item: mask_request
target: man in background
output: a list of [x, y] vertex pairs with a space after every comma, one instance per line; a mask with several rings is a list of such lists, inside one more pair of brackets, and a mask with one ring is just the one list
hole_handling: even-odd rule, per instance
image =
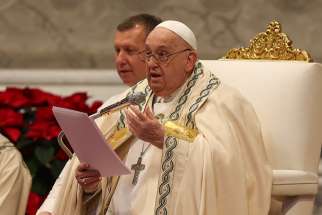
[[[142, 80], [146, 78], [146, 64], [144, 58], [145, 40], [150, 32], [157, 25], [161, 22], [161, 19], [155, 16], [148, 14], [137, 14], [139, 15], [131, 16], [118, 25], [116, 31], [114, 40], [115, 56], [115, 61], [116, 69], [120, 78], [122, 79], [123, 83], [130, 87]], [[56, 202], [57, 204], [61, 198], [61, 186], [64, 180], [69, 177], [74, 177], [75, 172], [68, 172], [67, 169], [72, 164], [70, 160], [65, 166], [63, 170], [45, 201], [38, 211], [37, 215], [48, 215], [53, 214]], [[76, 174], [86, 176], [90, 175], [96, 179], [83, 186], [84, 191], [88, 193], [93, 189], [93, 183], [95, 185], [99, 179], [99, 173], [95, 170], [90, 169], [88, 165], [80, 165]], [[103, 106], [113, 103], [114, 99], [112, 98], [105, 102]]]
[[144, 58], [145, 40], [148, 34], [152, 31], [155, 26], [161, 22], [160, 18], [147, 14], [140, 14], [135, 16], [130, 17], [123, 22], [117, 26], [117, 30], [115, 34], [114, 44], [115, 50], [115, 62], [117, 71], [124, 84], [131, 86], [142, 80], [146, 78], [146, 66]]

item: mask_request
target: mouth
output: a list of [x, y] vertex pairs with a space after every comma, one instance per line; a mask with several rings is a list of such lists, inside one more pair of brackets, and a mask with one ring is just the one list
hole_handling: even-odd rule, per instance
[[151, 70], [150, 69], [149, 76], [151, 80], [158, 79], [162, 77], [162, 75], [160, 71]]
[[124, 75], [131, 72], [130, 70], [118, 70], [118, 72], [120, 75]]
[[161, 74], [150, 74], [150, 78], [153, 79], [160, 78], [161, 76]]

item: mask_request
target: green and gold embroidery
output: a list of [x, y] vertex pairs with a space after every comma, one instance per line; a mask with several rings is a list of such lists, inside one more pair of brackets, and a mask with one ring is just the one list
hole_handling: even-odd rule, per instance
[[168, 197], [171, 192], [172, 185], [173, 171], [175, 167], [175, 162], [173, 154], [175, 149], [179, 143], [177, 139], [180, 139], [191, 142], [195, 139], [198, 134], [198, 130], [195, 128], [194, 115], [201, 106], [207, 99], [212, 89], [215, 89], [219, 86], [220, 82], [215, 76], [210, 73], [209, 72], [208, 83], [205, 88], [201, 90], [199, 95], [189, 108], [188, 113], [185, 117], [185, 122], [182, 123], [180, 119], [184, 118], [182, 111], [184, 106], [189, 99], [190, 94], [191, 91], [202, 74], [204, 74], [202, 64], [198, 62], [191, 78], [188, 82], [185, 90], [183, 94], [179, 99], [176, 107], [173, 112], [169, 115], [168, 119], [164, 124], [166, 135], [164, 154], [162, 161], [161, 176], [159, 184], [157, 202], [155, 213], [157, 215], [164, 215], [168, 214], [168, 207], [167, 209]]
[[[125, 124], [125, 115], [123, 110], [120, 110], [120, 116], [117, 123], [116, 127], [113, 133], [109, 136], [107, 140], [111, 144], [113, 149], [115, 149], [118, 147], [124, 142], [132, 135], [130, 131], [128, 129]], [[127, 94], [127, 96], [132, 93], [134, 93], [143, 91], [142, 87], [144, 87], [145, 100], [141, 103], [139, 104], [139, 108], [140, 110], [144, 109], [144, 108], [151, 93], [151, 90], [149, 86], [142, 80], [137, 84], [133, 86]]]
[[164, 123], [165, 132], [166, 136], [172, 136], [189, 142], [193, 142], [193, 141], [198, 134], [198, 130], [189, 128], [183, 125], [181, 125], [174, 121], [168, 121]]
[[211, 77], [209, 80], [208, 84], [205, 89], [204, 89], [201, 91], [199, 96], [195, 101], [191, 107], [190, 105], [189, 111], [187, 115], [186, 126], [189, 128], [195, 128], [195, 124], [193, 119], [193, 115], [199, 107], [208, 97], [209, 93], [210, 95], [211, 90], [218, 88], [218, 87], [220, 84], [220, 80], [212, 74], [211, 73]]

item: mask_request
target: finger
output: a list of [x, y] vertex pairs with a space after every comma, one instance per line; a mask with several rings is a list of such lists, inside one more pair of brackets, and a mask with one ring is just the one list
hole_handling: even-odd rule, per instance
[[149, 107], [147, 107], [144, 112], [149, 119], [153, 120], [155, 118], [152, 112]]
[[91, 185], [100, 181], [102, 179], [99, 177], [90, 177], [92, 178], [88, 178], [84, 180], [84, 184], [87, 185]]
[[78, 179], [86, 178], [87, 177], [91, 177], [96, 176], [94, 177], [99, 177], [101, 176], [98, 170], [94, 169], [85, 169], [87, 170], [79, 171], [77, 170], [75, 174], [75, 177]]
[[133, 121], [127, 120], [127, 125], [129, 129], [130, 132], [136, 136], [137, 134], [137, 129], [139, 128], [139, 124], [138, 126], [137, 124], [132, 122]]
[[101, 180], [101, 177], [95, 176], [93, 177], [89, 177], [77, 178], [78, 183], [82, 185], [85, 185], [91, 182], [97, 181]]
[[132, 105], [129, 107], [130, 109], [136, 116], [139, 120], [144, 121], [146, 120], [146, 116], [140, 112], [138, 108]]
[[135, 115], [131, 110], [127, 109], [126, 111], [125, 109], [125, 114], [127, 119], [135, 120], [139, 120], [138, 119]]
[[83, 172], [77, 176], [81, 179], [83, 178], [94, 177], [99, 177], [101, 176], [99, 172], [96, 170], [88, 170], [90, 171]]
[[87, 183], [92, 181], [101, 180], [101, 177], [99, 176], [89, 176], [87, 177], [79, 178], [78, 181], [82, 183]]
[[80, 163], [77, 168], [78, 171], [84, 171], [88, 169], [90, 167], [88, 163]]
[[96, 182], [88, 183], [87, 183], [83, 185], [83, 189], [89, 189], [93, 187], [97, 187], [97, 186], [99, 182], [100, 181], [94, 181]]
[[77, 178], [81, 176], [83, 172], [87, 170], [89, 166], [87, 163], [80, 163], [77, 167], [75, 171], [75, 177]]
[[132, 125], [135, 127], [135, 126], [140, 127], [141, 127], [140, 122], [141, 124], [141, 121], [129, 111], [125, 111], [126, 119], [127, 123]]

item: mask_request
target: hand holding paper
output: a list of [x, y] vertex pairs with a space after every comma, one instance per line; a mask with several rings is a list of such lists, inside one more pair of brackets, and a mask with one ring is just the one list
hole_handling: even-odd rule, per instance
[[119, 158], [117, 154], [112, 149], [109, 144], [106, 144], [103, 136], [99, 129], [93, 120], [88, 117], [86, 113], [84, 113], [72, 110], [57, 107], [53, 107], [53, 112], [60, 126], [64, 132], [78, 158], [79, 158], [80, 162], [84, 162], [90, 164], [91, 167], [97, 169], [102, 176], [113, 176], [118, 175], [129, 174], [130, 171]]

